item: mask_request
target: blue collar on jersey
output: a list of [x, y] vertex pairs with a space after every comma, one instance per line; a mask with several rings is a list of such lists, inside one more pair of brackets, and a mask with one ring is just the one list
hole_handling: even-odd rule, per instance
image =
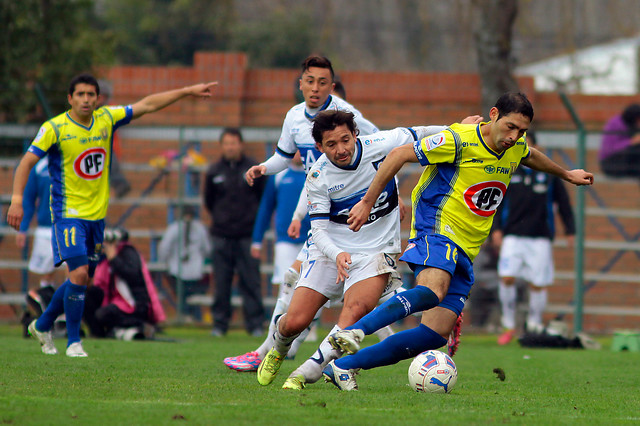
[[359, 139], [356, 139], [355, 151], [354, 156], [355, 154], [355, 162], [354, 160], [352, 164], [343, 167], [333, 163], [335, 166], [341, 169], [351, 171], [357, 169], [361, 161], [362, 156], [363, 152], [362, 144]]
[[92, 113], [92, 115], [91, 124], [88, 126], [86, 126], [76, 121], [70, 116], [69, 111], [67, 111], [66, 114], [69, 120], [76, 125], [86, 130], [91, 130], [92, 127], [94, 123], [94, 117]]
[[481, 123], [479, 124], [478, 124], [476, 129], [477, 135], [482, 144], [488, 152], [496, 157], [497, 159], [501, 159], [506, 151], [506, 150], [499, 154], [497, 153], [486, 144], [483, 138], [480, 130], [481, 124], [485, 123]]
[[325, 103], [321, 106], [317, 114], [311, 115], [309, 114], [306, 109], [306, 105], [305, 104], [304, 114], [307, 119], [312, 120], [316, 117], [318, 113], [324, 110], [328, 107], [332, 100], [332, 96], [330, 94]]

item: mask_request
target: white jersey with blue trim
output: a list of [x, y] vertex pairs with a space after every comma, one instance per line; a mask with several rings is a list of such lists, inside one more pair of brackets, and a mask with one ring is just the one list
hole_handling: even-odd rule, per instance
[[358, 253], [368, 254], [381, 253], [399, 253], [401, 248], [400, 227], [400, 218], [398, 204], [398, 192], [395, 178], [391, 179], [382, 192], [372, 209], [368, 220], [358, 232], [351, 231], [347, 222], [350, 209], [363, 198], [374, 178], [380, 164], [393, 148], [418, 140], [415, 130], [408, 128], [398, 128], [357, 138], [354, 159], [350, 166], [340, 167], [334, 164], [323, 154], [309, 171], [305, 185], [308, 195], [308, 209], [312, 224], [314, 244], [310, 246], [310, 260], [323, 254], [331, 259], [329, 254], [322, 250], [314, 225], [316, 221], [328, 220], [326, 232], [332, 243], [341, 250], [351, 254]]
[[[287, 158], [291, 158], [295, 155], [296, 149], [300, 151], [302, 162], [307, 173], [316, 160], [320, 157], [321, 153], [316, 149], [315, 142], [312, 136], [313, 118], [318, 114], [310, 115], [306, 108], [305, 101], [291, 108], [286, 115], [276, 150], [279, 154]], [[363, 117], [357, 109], [347, 102], [335, 96], [329, 96], [326, 102], [317, 112], [330, 109], [347, 111], [352, 112], [355, 116], [355, 121], [360, 134], [368, 135], [378, 132], [378, 128], [372, 123]]]

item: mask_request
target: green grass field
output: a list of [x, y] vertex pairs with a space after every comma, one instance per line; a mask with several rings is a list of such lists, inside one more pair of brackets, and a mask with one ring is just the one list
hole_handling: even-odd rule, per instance
[[[237, 331], [222, 339], [211, 338], [206, 329], [169, 328], [162, 337], [175, 342], [132, 342], [86, 339], [83, 345], [91, 357], [84, 359], [70, 359], [63, 355], [49, 356], [42, 354], [35, 340], [22, 338], [19, 326], [0, 326], [0, 423], [17, 425], [36, 424], [234, 424], [314, 425], [319, 424], [381, 425], [510, 423], [515, 424], [611, 424], [640, 422], [640, 353], [609, 351], [609, 340], [601, 340], [604, 349], [596, 351], [578, 350], [526, 349], [514, 343], [506, 347], [497, 347], [494, 336], [464, 334], [459, 352], [454, 359], [460, 372], [457, 384], [451, 394], [421, 394], [411, 391], [407, 383], [408, 360], [392, 366], [362, 372], [358, 377], [360, 391], [347, 393], [321, 382], [308, 386], [303, 392], [284, 391], [280, 387], [289, 373], [315, 349], [315, 344], [305, 342], [295, 361], [286, 361], [274, 383], [266, 388], [258, 384], [254, 373], [238, 373], [227, 369], [221, 361], [225, 356], [236, 355], [256, 348], [262, 340]], [[493, 368], [503, 368], [507, 380], [499, 381]], [[62, 353], [66, 340], [57, 339], [56, 344]], [[365, 343], [375, 343], [376, 337], [368, 337]]]

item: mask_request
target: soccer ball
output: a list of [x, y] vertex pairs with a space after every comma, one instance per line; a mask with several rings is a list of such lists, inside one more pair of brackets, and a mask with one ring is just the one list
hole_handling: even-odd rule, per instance
[[417, 392], [442, 393], [449, 393], [453, 388], [457, 381], [457, 368], [451, 357], [444, 353], [436, 350], [430, 350], [422, 353], [415, 357], [408, 369], [408, 378], [410, 386]]

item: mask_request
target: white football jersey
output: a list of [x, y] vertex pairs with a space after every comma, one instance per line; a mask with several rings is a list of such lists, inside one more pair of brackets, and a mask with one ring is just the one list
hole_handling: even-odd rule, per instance
[[[398, 192], [395, 178], [391, 179], [382, 192], [373, 208], [367, 221], [358, 232], [351, 231], [347, 222], [350, 209], [361, 200], [372, 182], [380, 164], [393, 148], [416, 141], [418, 136], [414, 130], [409, 128], [397, 128], [357, 138], [353, 164], [347, 167], [339, 167], [334, 164], [323, 154], [310, 169], [305, 184], [308, 196], [308, 209], [312, 223], [318, 220], [328, 220], [327, 233], [334, 245], [351, 254], [358, 253], [370, 254], [381, 253], [399, 253], [401, 249], [400, 226], [398, 202]], [[309, 258], [314, 259], [322, 254], [316, 244], [311, 244]]]
[[[302, 161], [306, 173], [321, 155], [315, 146], [315, 142], [312, 136], [313, 118], [306, 110], [305, 105], [305, 101], [291, 108], [286, 115], [283, 125], [281, 135], [277, 145], [276, 151], [281, 155], [287, 158], [291, 158], [295, 155], [296, 149], [300, 151]], [[352, 112], [355, 116], [355, 121], [360, 134], [367, 135], [378, 132], [378, 128], [362, 116], [362, 115], [357, 109], [347, 102], [335, 96], [330, 96], [327, 101], [320, 109], [320, 111], [330, 109], [347, 111]]]

